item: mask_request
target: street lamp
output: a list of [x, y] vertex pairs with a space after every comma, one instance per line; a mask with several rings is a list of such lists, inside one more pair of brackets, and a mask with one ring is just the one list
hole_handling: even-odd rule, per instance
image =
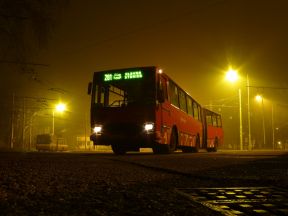
[[261, 103], [261, 108], [262, 112], [261, 110], [262, 116], [262, 122], [263, 138], [263, 147], [267, 146], [266, 145], [266, 136], [265, 125], [264, 110], [264, 100], [263, 96], [258, 94], [258, 95], [255, 96], [255, 100], [259, 103]]
[[66, 105], [62, 103], [58, 103], [53, 110], [52, 117], [53, 117], [52, 126], [52, 136], [54, 136], [55, 128], [55, 111], [62, 113], [63, 112], [66, 110]]
[[260, 103], [261, 102], [263, 101], [263, 97], [260, 95], [256, 95], [255, 98], [256, 101]]
[[[252, 150], [251, 130], [250, 105], [250, 97], [249, 80], [248, 73], [246, 77], [247, 96], [247, 108], [248, 126], [248, 150]], [[241, 88], [239, 86], [239, 110], [240, 128], [240, 150], [243, 150], [243, 134], [242, 107], [242, 101]], [[230, 68], [226, 73], [226, 80], [227, 80], [232, 83], [235, 83], [239, 78], [238, 72], [230, 67]]]
[[238, 72], [235, 70], [231, 68], [227, 71], [226, 76], [226, 78], [229, 82], [233, 83], [237, 81], [239, 79]]
[[[243, 130], [242, 113], [242, 101], [241, 88], [238, 89], [239, 95], [239, 115], [240, 131], [240, 150], [243, 150]], [[235, 70], [231, 68], [227, 71], [226, 76], [226, 80], [232, 83], [235, 83], [239, 78], [238, 72]]]

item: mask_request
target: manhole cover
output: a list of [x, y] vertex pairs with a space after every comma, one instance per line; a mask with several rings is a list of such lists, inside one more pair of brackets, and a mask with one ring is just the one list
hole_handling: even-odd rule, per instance
[[220, 212], [225, 215], [282, 215], [288, 215], [288, 195], [287, 190], [271, 187], [239, 187], [235, 188], [177, 188], [176, 191], [182, 195], [211, 209]]

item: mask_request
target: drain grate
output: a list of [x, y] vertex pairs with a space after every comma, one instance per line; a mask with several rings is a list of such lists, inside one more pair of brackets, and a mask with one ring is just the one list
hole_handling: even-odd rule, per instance
[[211, 209], [220, 212], [225, 215], [282, 215], [288, 215], [288, 194], [286, 190], [278, 188], [272, 187], [236, 187], [234, 188], [177, 188], [176, 191], [182, 195]]

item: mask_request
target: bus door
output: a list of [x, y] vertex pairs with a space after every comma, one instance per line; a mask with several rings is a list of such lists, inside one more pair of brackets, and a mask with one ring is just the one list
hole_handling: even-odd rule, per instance
[[171, 116], [170, 103], [168, 102], [167, 83], [167, 79], [159, 74], [159, 81], [158, 90], [159, 88], [158, 95], [158, 103], [159, 101], [158, 107], [158, 111], [156, 123], [156, 128], [158, 128], [160, 132], [162, 138], [161, 141], [162, 144], [168, 144], [169, 142], [171, 130]]

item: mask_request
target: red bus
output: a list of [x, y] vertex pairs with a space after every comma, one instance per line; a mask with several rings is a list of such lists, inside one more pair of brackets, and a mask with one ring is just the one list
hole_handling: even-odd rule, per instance
[[217, 113], [211, 111], [206, 108], [202, 108], [203, 123], [204, 131], [203, 129], [203, 134], [204, 146], [206, 146], [208, 152], [209, 151], [216, 152], [218, 147], [222, 145], [223, 143], [223, 137], [222, 120], [221, 115]]
[[[207, 109], [203, 109], [197, 102], [169, 77], [156, 67], [141, 67], [103, 71], [94, 73], [93, 82], [89, 83], [88, 93], [91, 95], [91, 123], [92, 133], [90, 138], [95, 145], [111, 145], [112, 149], [115, 154], [124, 154], [128, 151], [137, 151], [141, 148], [152, 148], [154, 153], [171, 153], [180, 148], [183, 152], [197, 152], [201, 147], [215, 152], [222, 142], [223, 138], [222, 124], [216, 126], [212, 125], [206, 126], [211, 113]], [[215, 135], [214, 141], [211, 141], [213, 135]], [[217, 114], [218, 117], [221, 122], [221, 116]]]

